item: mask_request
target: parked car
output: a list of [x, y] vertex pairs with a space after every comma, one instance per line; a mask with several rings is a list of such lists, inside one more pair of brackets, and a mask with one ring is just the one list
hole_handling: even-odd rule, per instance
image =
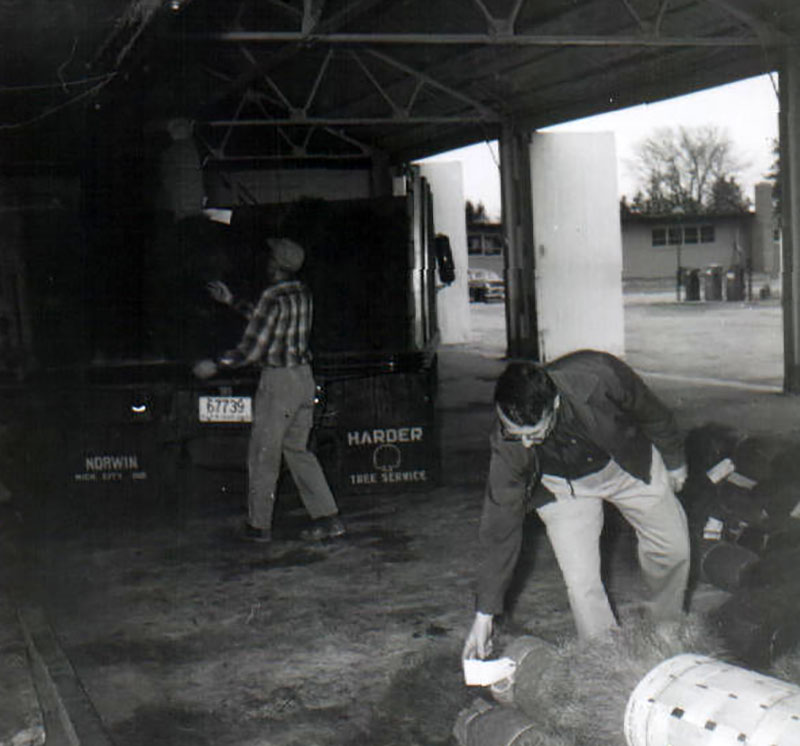
[[491, 270], [475, 268], [468, 268], [468, 274], [469, 296], [471, 302], [484, 302], [503, 301], [505, 298], [505, 287], [503, 279], [495, 272]]

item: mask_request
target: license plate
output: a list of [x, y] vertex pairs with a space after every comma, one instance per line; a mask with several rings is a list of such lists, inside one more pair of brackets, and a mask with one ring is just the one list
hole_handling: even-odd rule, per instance
[[252, 399], [248, 396], [200, 396], [199, 401], [199, 422], [252, 422]]

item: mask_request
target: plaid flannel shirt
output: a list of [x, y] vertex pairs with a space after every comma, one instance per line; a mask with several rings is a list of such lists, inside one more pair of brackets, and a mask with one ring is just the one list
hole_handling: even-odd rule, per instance
[[313, 310], [313, 303], [311, 293], [302, 281], [292, 280], [271, 285], [264, 291], [249, 317], [249, 321], [242, 338], [236, 348], [225, 353], [218, 363], [227, 367], [241, 367], [252, 364], [274, 367], [289, 367], [310, 363], [309, 339]]

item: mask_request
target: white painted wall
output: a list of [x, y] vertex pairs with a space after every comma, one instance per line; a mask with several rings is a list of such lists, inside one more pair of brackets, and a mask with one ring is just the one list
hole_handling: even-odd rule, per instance
[[613, 133], [533, 133], [531, 147], [531, 159], [534, 243], [536, 266], [536, 296], [540, 349], [543, 360], [549, 361], [569, 352], [584, 348], [604, 350], [620, 356], [624, 356], [624, 324], [622, 286], [622, 247], [617, 184], [616, 147]]
[[437, 292], [437, 313], [442, 344], [455, 344], [469, 341], [471, 330], [469, 307], [467, 272], [468, 264], [462, 162], [432, 162], [419, 164], [421, 175], [427, 179], [432, 189], [435, 232], [448, 235], [453, 255], [456, 278], [450, 286], [441, 286]]

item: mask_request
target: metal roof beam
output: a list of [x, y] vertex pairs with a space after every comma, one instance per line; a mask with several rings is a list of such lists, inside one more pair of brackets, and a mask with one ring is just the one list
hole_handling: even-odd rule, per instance
[[[701, 36], [661, 37], [638, 35], [607, 36], [603, 35], [552, 35], [518, 34], [500, 35], [484, 34], [406, 33], [388, 33], [382, 34], [360, 33], [305, 34], [298, 32], [249, 31], [188, 34], [180, 38], [190, 42], [244, 43], [305, 44], [382, 45], [452, 45], [475, 46], [604, 47], [624, 46], [637, 47], [751, 47], [763, 46], [765, 40], [754, 37], [705, 37]], [[767, 37], [777, 43], [782, 39], [771, 29]]]
[[318, 71], [302, 111], [305, 116], [313, 103], [316, 97], [323, 79], [329, 66], [334, 53], [333, 49], [329, 49]]
[[302, 32], [308, 34], [314, 31], [319, 23], [325, 4], [325, 0], [303, 0], [303, 9]]
[[369, 156], [359, 153], [322, 153], [310, 153], [303, 155], [269, 154], [258, 154], [235, 156], [231, 156], [223, 154], [213, 155], [211, 157], [216, 164], [227, 163], [253, 163], [263, 161], [275, 162], [298, 161], [310, 160], [311, 161], [332, 161], [336, 162], [349, 161], [363, 161]]
[[299, 119], [292, 117], [284, 117], [269, 119], [231, 119], [213, 120], [202, 122], [203, 126], [218, 127], [271, 127], [291, 125], [314, 126], [357, 126], [425, 124], [484, 123], [490, 122], [495, 123], [502, 121], [500, 116], [462, 115], [427, 115], [380, 117], [332, 117], [318, 116]]
[[409, 114], [410, 108], [404, 109], [395, 102], [369, 69], [356, 51], [351, 50], [350, 55], [376, 90], [389, 106], [392, 111], [396, 116]]
[[[707, 3], [722, 10], [743, 24], [754, 32], [759, 37], [765, 39], [777, 33], [775, 29], [763, 21], [752, 14], [742, 9], [736, 5], [735, 0], [706, 0]], [[784, 34], [784, 42], [789, 40]]]
[[493, 16], [482, 0], [472, 0], [473, 4], [477, 5], [484, 16], [490, 29], [490, 33], [500, 35], [508, 35], [513, 34], [516, 20], [522, 7], [526, 0], [517, 0], [514, 6], [508, 16], [501, 18]]
[[633, 19], [644, 34], [650, 31], [648, 25], [641, 17], [634, 6], [632, 5], [631, 0], [619, 0], [625, 7], [628, 13]]
[[382, 52], [371, 50], [366, 50], [370, 55], [399, 70], [413, 77], [419, 81], [439, 91], [448, 95], [469, 106], [482, 115], [486, 117], [493, 117], [498, 115], [480, 102], [440, 82], [428, 75]]

